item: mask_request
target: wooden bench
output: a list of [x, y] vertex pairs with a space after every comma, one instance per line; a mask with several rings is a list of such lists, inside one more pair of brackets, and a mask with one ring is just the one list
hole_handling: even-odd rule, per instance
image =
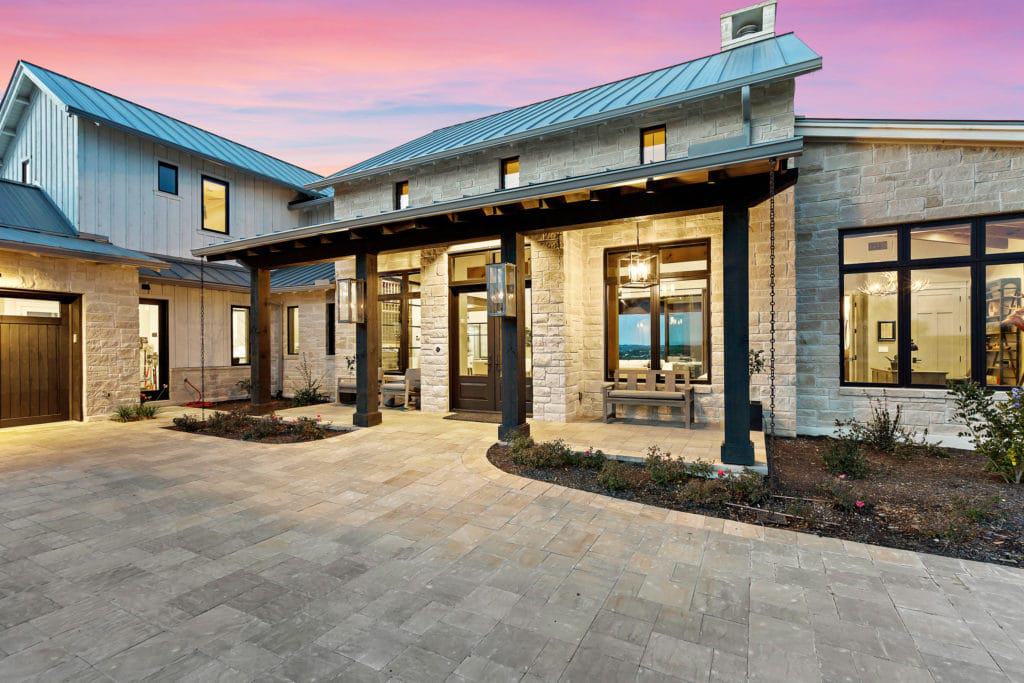
[[603, 387], [603, 412], [605, 423], [616, 417], [615, 407], [633, 405], [676, 408], [681, 409], [686, 428], [691, 428], [693, 413], [693, 390], [688, 369], [675, 370], [622, 369], [613, 371], [613, 381]]

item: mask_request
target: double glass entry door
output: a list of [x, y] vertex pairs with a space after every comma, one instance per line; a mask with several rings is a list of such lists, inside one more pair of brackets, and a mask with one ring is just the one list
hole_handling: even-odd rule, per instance
[[[457, 288], [452, 290], [451, 313], [453, 386], [452, 397], [452, 409], [457, 410], [492, 412], [501, 409], [501, 318], [487, 317], [486, 292], [482, 287]], [[530, 288], [526, 287], [526, 342], [525, 359], [527, 379], [527, 410], [531, 411], [532, 395], [532, 348], [531, 303]]]

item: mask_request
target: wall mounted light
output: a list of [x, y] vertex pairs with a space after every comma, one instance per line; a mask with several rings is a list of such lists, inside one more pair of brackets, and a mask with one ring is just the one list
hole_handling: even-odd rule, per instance
[[343, 278], [336, 281], [336, 307], [338, 323], [365, 323], [365, 309], [366, 281], [361, 279]]
[[487, 311], [489, 317], [500, 317], [511, 318], [516, 316], [516, 265], [509, 263], [486, 264], [486, 277]]

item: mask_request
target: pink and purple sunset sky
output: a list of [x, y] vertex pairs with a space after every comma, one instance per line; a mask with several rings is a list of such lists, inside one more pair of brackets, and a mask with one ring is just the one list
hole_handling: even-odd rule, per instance
[[[719, 51], [718, 15], [753, 0], [597, 1], [488, 2], [475, 0], [313, 2], [278, 0], [152, 2], [0, 0], [0, 68], [9, 71], [23, 58], [319, 172], [330, 173], [438, 127]], [[812, 116], [1024, 119], [1024, 7], [1019, 0], [852, 0], [779, 0], [778, 33], [793, 31], [824, 57], [824, 70], [798, 79], [796, 112]]]

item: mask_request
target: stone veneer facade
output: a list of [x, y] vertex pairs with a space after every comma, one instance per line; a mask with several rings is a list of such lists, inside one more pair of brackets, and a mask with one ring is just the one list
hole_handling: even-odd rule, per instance
[[87, 419], [108, 416], [118, 405], [138, 402], [139, 398], [139, 279], [136, 267], [28, 254], [23, 252], [0, 251], [0, 288], [79, 294], [82, 300], [83, 398], [83, 414]]
[[[801, 433], [830, 433], [837, 418], [864, 417], [870, 409], [869, 397], [880, 397], [883, 390], [840, 386], [839, 229], [884, 225], [1024, 210], [1024, 147], [975, 147], [931, 144], [857, 143], [811, 141], [798, 162], [800, 177], [796, 189], [797, 281], [798, 342], [800, 350], [796, 369], [798, 390], [797, 417]], [[949, 445], [966, 445], [955, 436], [959, 430], [952, 419], [952, 405], [943, 389], [885, 389], [887, 397], [901, 403], [905, 421], [913, 427], [926, 429]]]

